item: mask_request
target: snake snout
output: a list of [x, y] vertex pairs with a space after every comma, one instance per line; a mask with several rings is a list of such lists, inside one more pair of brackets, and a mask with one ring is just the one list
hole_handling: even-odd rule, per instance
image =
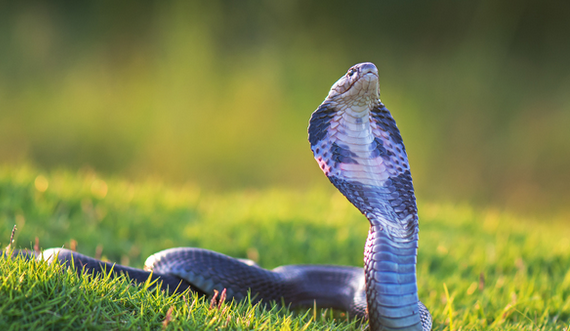
[[358, 65], [359, 67], [361, 76], [367, 75], [368, 74], [372, 74], [376, 76], [378, 76], [378, 71], [376, 66], [372, 63], [368, 62], [365, 62]]

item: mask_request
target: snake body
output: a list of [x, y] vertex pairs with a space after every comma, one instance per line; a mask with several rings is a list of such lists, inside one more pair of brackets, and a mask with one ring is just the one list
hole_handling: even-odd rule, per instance
[[362, 63], [354, 66], [333, 85], [326, 99], [311, 116], [308, 132], [310, 145], [317, 163], [331, 182], [371, 223], [364, 254], [364, 269], [353, 267], [308, 265], [289, 265], [270, 270], [263, 269], [251, 261], [235, 259], [219, 253], [198, 248], [174, 248], [159, 252], [148, 258], [144, 270], [104, 262], [64, 249], [51, 249], [43, 252], [42, 257], [49, 259], [57, 258], [65, 263], [74, 265], [84, 272], [100, 273], [104, 269], [127, 274], [134, 282], [145, 282], [150, 276], [161, 281], [158, 285], [170, 291], [181, 291], [188, 288], [206, 295], [226, 289], [227, 299], [244, 300], [250, 293], [253, 303], [258, 301], [284, 303], [291, 306], [312, 306], [331, 307], [347, 311], [355, 316], [368, 317], [370, 330], [430, 330], [432, 321], [429, 311], [417, 298], [416, 263], [418, 236], [418, 217], [411, 175], [404, 145], [395, 121], [380, 100], [377, 68], [371, 63]]

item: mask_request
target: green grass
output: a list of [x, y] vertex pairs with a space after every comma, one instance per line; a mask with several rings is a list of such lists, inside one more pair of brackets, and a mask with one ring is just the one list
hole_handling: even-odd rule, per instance
[[145, 290], [149, 284], [142, 286], [131, 286], [122, 278], [112, 279], [101, 276], [94, 281], [89, 277], [78, 278], [75, 273], [58, 265], [50, 266], [44, 263], [16, 260], [3, 261], [0, 267], [2, 282], [0, 286], [3, 299], [0, 305], [0, 325], [3, 330], [33, 329], [74, 330], [82, 329], [97, 330], [128, 329], [159, 329], [163, 328], [188, 330], [229, 328], [234, 329], [267, 329], [277, 325], [282, 329], [290, 329], [301, 330], [306, 329], [327, 330], [333, 328], [353, 328], [358, 321], [336, 321], [330, 317], [330, 311], [320, 311], [317, 315], [309, 312], [294, 315], [290, 312], [279, 308], [265, 309], [247, 302], [237, 303], [233, 302], [211, 306], [207, 300], [188, 293], [168, 296], [157, 290]]
[[[270, 268], [284, 264], [309, 263], [337, 264], [361, 266], [364, 242], [367, 232], [367, 221], [337, 192], [317, 190], [303, 192], [282, 190], [242, 191], [214, 194], [191, 185], [168, 187], [158, 182], [129, 183], [119, 178], [102, 178], [88, 170], [44, 172], [28, 167], [0, 167], [0, 244], [7, 246], [13, 224], [18, 226], [16, 242], [17, 247], [31, 248], [38, 237], [40, 247], [69, 246], [70, 240], [76, 240], [78, 252], [140, 267], [147, 256], [159, 250], [177, 246], [196, 246], [214, 250], [233, 256], [254, 259], [263, 267]], [[570, 224], [561, 220], [533, 220], [494, 210], [475, 210], [467, 205], [424, 202], [420, 200], [420, 248], [418, 260], [419, 296], [434, 315], [434, 330], [563, 330], [570, 325]], [[168, 296], [156, 291], [144, 291], [121, 280], [79, 278], [68, 270], [39, 263], [2, 259], [0, 263], [0, 329], [161, 329], [166, 319], [168, 329], [196, 329], [333, 330], [358, 329], [359, 325], [329, 311], [303, 311], [271, 310], [234, 303], [211, 309], [208, 300], [198, 300], [190, 295]]]

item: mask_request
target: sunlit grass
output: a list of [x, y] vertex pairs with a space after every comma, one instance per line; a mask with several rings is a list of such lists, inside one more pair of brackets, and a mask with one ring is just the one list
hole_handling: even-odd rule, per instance
[[275, 306], [271, 307], [253, 306], [250, 301], [240, 302], [229, 302], [212, 304], [209, 300], [187, 292], [171, 296], [167, 296], [157, 290], [148, 290], [149, 284], [133, 286], [123, 278], [111, 279], [103, 276], [95, 278], [87, 277], [78, 278], [75, 273], [58, 265], [49, 265], [32, 261], [0, 259], [0, 295], [3, 299], [0, 303], [0, 326], [4, 330], [54, 329], [61, 330], [123, 330], [127, 329], [206, 330], [228, 329], [241, 330], [275, 329], [286, 330], [323, 330], [356, 328], [359, 322], [354, 320], [334, 320], [330, 311], [295, 313]]
[[[314, 263], [362, 266], [362, 254], [368, 223], [340, 194], [317, 189], [304, 192], [280, 190], [237, 191], [221, 194], [208, 192], [193, 185], [168, 186], [156, 181], [132, 183], [118, 178], [103, 177], [87, 170], [76, 172], [62, 171], [44, 172], [28, 167], [2, 167], [0, 171], [0, 243], [6, 246], [13, 224], [18, 226], [16, 246], [30, 248], [38, 237], [40, 247], [69, 246], [72, 239], [76, 241], [79, 252], [139, 267], [147, 256], [161, 249], [179, 246], [203, 247], [234, 256], [254, 259], [263, 267], [272, 268], [283, 264]], [[526, 219], [496, 210], [476, 210], [467, 205], [420, 202], [420, 247], [418, 261], [418, 281], [420, 297], [433, 314], [435, 330], [564, 330], [570, 318], [570, 226], [562, 220], [538, 220]], [[34, 325], [51, 325], [55, 328], [85, 326], [115, 329], [124, 327], [160, 329], [168, 311], [172, 306], [170, 327], [186, 329], [228, 327], [238, 329], [337, 329], [356, 328], [329, 317], [329, 312], [317, 314], [316, 320], [313, 312], [268, 311], [243, 305], [229, 305], [221, 310], [210, 310], [208, 302], [144, 291], [117, 280], [86, 281], [65, 270], [30, 262], [2, 260], [0, 264], [1, 289], [0, 294], [0, 328], [28, 328]]]

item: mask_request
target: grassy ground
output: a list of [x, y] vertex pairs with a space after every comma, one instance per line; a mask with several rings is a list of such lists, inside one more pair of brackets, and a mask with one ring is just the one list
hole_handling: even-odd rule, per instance
[[[204, 192], [191, 185], [168, 187], [158, 182], [131, 183], [115, 178], [101, 178], [89, 171], [44, 173], [29, 167], [0, 167], [0, 244], [7, 246], [13, 224], [18, 226], [16, 246], [30, 249], [38, 239], [40, 248], [76, 245], [79, 252], [139, 267], [147, 256], [158, 250], [178, 246], [195, 246], [215, 250], [232, 256], [251, 258], [267, 269], [284, 264], [310, 263], [362, 265], [362, 253], [368, 222], [341, 196], [331, 191], [298, 192], [278, 190], [242, 191], [219, 194]], [[563, 330], [569, 327], [570, 313], [570, 224], [561, 220], [529, 220], [492, 210], [476, 211], [466, 205], [424, 203], [420, 201], [420, 251], [418, 259], [419, 296], [434, 315], [434, 330]], [[207, 300], [198, 300], [190, 295], [170, 296], [133, 287], [123, 280], [99, 279], [95, 281], [80, 278], [58, 266], [0, 259], [0, 329], [162, 329], [193, 329], [338, 330], [362, 328], [356, 323], [349, 323], [339, 314], [332, 316], [330, 311], [270, 311], [243, 303], [211, 308]]]

